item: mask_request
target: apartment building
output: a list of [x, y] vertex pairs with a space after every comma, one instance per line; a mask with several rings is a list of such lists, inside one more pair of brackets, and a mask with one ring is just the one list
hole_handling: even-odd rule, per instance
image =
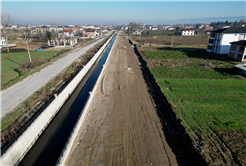
[[217, 54], [228, 54], [231, 46], [230, 42], [234, 42], [242, 40], [246, 40], [246, 27], [231, 27], [229, 28], [221, 29], [213, 31], [212, 30], [209, 39], [207, 48], [207, 52], [209, 52]]
[[185, 36], [190, 35], [188, 36], [194, 35], [194, 32], [196, 32], [192, 29], [184, 29], [180, 31], [181, 36]]

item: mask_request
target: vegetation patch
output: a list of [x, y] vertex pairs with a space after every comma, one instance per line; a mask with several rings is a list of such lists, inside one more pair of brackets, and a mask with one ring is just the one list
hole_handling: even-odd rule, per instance
[[28, 52], [5, 53], [1, 53], [1, 81], [2, 87], [7, 86], [5, 85], [9, 83], [15, 79], [21, 76], [23, 76], [31, 70], [43, 64], [47, 63], [57, 57], [61, 55], [67, 51], [61, 50], [63, 51], [45, 51], [39, 52], [31, 51], [30, 54], [32, 59], [32, 63], [30, 63]]
[[202, 78], [213, 79], [237, 79], [238, 77], [227, 73], [222, 71], [223, 72], [218, 72], [214, 70], [204, 66], [179, 66], [175, 67], [159, 67], [151, 68], [150, 70], [155, 77], [158, 78], [181, 78], [179, 79], [191, 78], [204, 79]]
[[161, 59], [176, 58], [186, 58], [188, 57], [185, 53], [181, 52], [168, 51], [168, 50], [166, 51], [143, 51], [143, 52], [148, 58], [149, 59]]
[[[160, 87], [168, 102], [171, 106], [177, 118], [181, 123], [189, 137], [194, 148], [204, 158], [208, 165], [246, 165], [246, 145], [245, 143], [246, 137], [246, 79], [237, 76], [232, 70], [233, 66], [239, 63], [225, 56], [218, 55], [207, 53], [205, 49], [200, 48], [156, 47], [138, 47], [139, 51]], [[182, 52], [177, 52], [176, 49], [182, 49]]]
[[208, 131], [211, 129], [227, 129], [246, 130], [246, 110], [245, 112], [246, 104], [246, 88], [242, 88], [246, 86], [246, 81], [242, 80], [224, 80], [202, 79], [157, 79], [157, 83], [160, 85], [163, 92], [166, 96], [168, 100], [174, 107], [176, 111], [178, 111], [179, 118], [183, 120], [183, 124], [187, 127], [190, 127], [193, 131], [197, 131], [198, 129], [202, 131]]

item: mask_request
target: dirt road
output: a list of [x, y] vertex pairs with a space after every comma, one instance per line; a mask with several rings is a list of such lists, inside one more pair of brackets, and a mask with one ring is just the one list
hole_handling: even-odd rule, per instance
[[151, 165], [179, 165], [176, 157], [166, 140], [162, 125], [156, 111], [155, 105], [144, 80], [138, 59], [133, 50], [132, 46], [129, 44], [125, 33], [120, 32], [117, 37], [107, 66], [99, 86], [97, 88], [88, 112], [70, 153], [66, 161], [65, 165], [73, 166], [78, 165]]

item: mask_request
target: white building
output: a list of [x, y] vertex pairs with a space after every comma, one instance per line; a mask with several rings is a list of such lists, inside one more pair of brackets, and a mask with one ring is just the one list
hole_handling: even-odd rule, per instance
[[185, 36], [183, 35], [189, 36], [194, 35], [194, 30], [192, 29], [184, 29], [180, 31], [181, 36]]
[[221, 25], [217, 28], [222, 29], [229, 28], [230, 26], [225, 25]]
[[4, 37], [0, 37], [0, 48], [4, 47], [5, 45], [6, 47], [6, 42]]
[[173, 28], [173, 27], [169, 25], [170, 26], [165, 26], [164, 28], [165, 30], [169, 30], [169, 29]]
[[212, 31], [210, 36], [207, 48], [207, 51], [210, 52], [217, 54], [228, 54], [231, 46], [231, 44], [229, 43], [242, 40], [246, 40], [246, 27], [230, 27], [232, 28], [221, 29], [214, 31]]
[[155, 25], [154, 27], [153, 25], [152, 30], [158, 30], [158, 29]]
[[[0, 49], [4, 47], [7, 47], [7, 43], [6, 42], [5, 37], [2, 37], [1, 35], [0, 40]], [[12, 47], [16, 46], [16, 44], [8, 44], [8, 47]]]
[[63, 30], [58, 32], [58, 36], [61, 37], [74, 37], [74, 33], [73, 29], [65, 29]]
[[86, 28], [89, 28], [94, 29], [95, 28], [94, 25], [87, 25]]
[[167, 30], [174, 30], [174, 27], [168, 27]]

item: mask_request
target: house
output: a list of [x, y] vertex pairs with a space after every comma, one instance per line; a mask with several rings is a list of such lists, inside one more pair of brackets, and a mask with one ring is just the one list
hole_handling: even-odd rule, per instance
[[223, 25], [219, 25], [219, 27], [217, 28], [222, 29], [229, 28], [231, 26]]
[[87, 25], [86, 29], [87, 28], [90, 29], [94, 29], [95, 28], [94, 25]]
[[1, 36], [0, 39], [0, 48], [5, 47], [6, 46], [6, 42], [4, 37]]
[[204, 28], [204, 24], [200, 24], [202, 25], [198, 25], [197, 29], [203, 29]]
[[17, 29], [18, 27], [18, 25], [11, 25], [11, 29]]
[[230, 50], [228, 56], [229, 57], [230, 57], [237, 60], [243, 62], [241, 61], [246, 61], [246, 40], [242, 40], [235, 42], [231, 42], [231, 45]]
[[142, 32], [140, 30], [136, 30], [138, 31], [135, 31], [136, 36], [137, 35], [141, 35]]
[[104, 33], [107, 32], [109, 31], [106, 29], [103, 29], [100, 31]]
[[63, 29], [63, 30], [58, 32], [58, 36], [61, 37], [73, 37], [74, 36], [74, 32], [73, 29]]
[[[4, 48], [2, 47], [7, 47], [7, 45], [5, 37], [1, 36], [0, 39], [0, 49]], [[8, 47], [12, 47], [16, 46], [16, 44], [8, 44]]]
[[211, 31], [209, 30], [207, 31], [205, 31], [206, 36], [207, 35], [210, 35], [211, 33]]
[[84, 30], [84, 35], [87, 37], [94, 37], [98, 35], [98, 34], [95, 29], [89, 28], [84, 28], [83, 32]]
[[209, 30], [207, 31], [212, 30], [213, 30], [213, 27], [211, 26], [205, 26], [205, 30]]
[[153, 25], [152, 30], [158, 30], [158, 29], [155, 25], [154, 27]]
[[188, 35], [194, 35], [194, 32], [196, 32], [192, 29], [184, 29], [179, 32], [181, 32], [181, 36]]
[[174, 30], [174, 27], [168, 27], [167, 30]]
[[174, 27], [170, 26], [165, 26], [164, 29], [166, 30], [170, 30]]
[[209, 39], [207, 48], [207, 52], [211, 52], [217, 54], [228, 54], [231, 46], [230, 42], [235, 42], [241, 40], [245, 40], [246, 38], [246, 27], [231, 27], [229, 28], [221, 29], [213, 31], [212, 30]]

